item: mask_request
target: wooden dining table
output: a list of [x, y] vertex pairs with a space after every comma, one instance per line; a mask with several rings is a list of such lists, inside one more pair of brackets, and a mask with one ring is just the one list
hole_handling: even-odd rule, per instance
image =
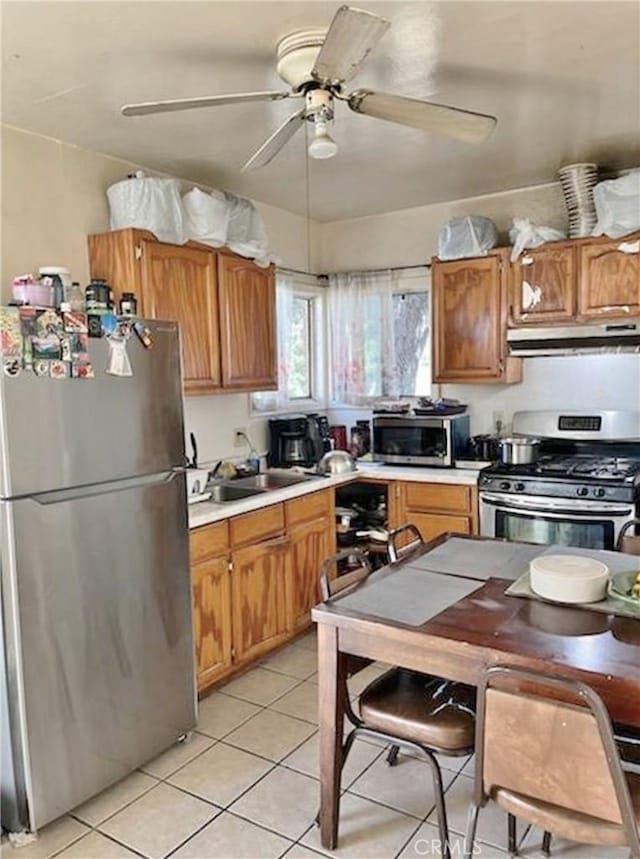
[[[318, 635], [319, 724], [321, 801], [320, 814], [321, 844], [333, 850], [337, 845], [344, 720], [346, 661], [352, 655], [477, 686], [484, 671], [494, 665], [514, 666], [584, 681], [601, 695], [614, 722], [640, 730], [640, 620], [551, 604], [504, 594], [516, 577], [504, 562], [492, 564], [501, 577], [493, 577], [489, 541], [505, 554], [504, 542], [445, 534], [408, 555], [404, 560], [378, 571], [354, 589], [342, 593], [313, 609]], [[470, 558], [461, 571], [438, 562], [449, 540], [461, 558]]]

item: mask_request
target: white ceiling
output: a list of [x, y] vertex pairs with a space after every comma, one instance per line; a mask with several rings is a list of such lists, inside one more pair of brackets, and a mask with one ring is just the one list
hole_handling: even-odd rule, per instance
[[341, 151], [326, 163], [309, 160], [307, 178], [304, 133], [300, 133], [276, 160], [257, 173], [240, 175], [241, 165], [299, 102], [259, 103], [128, 119], [119, 114], [121, 103], [284, 87], [275, 72], [274, 51], [278, 38], [294, 29], [327, 25], [339, 2], [108, 2], [2, 2], [2, 122], [247, 196], [322, 220], [336, 220], [493, 192], [552, 180], [560, 164], [591, 159], [613, 169], [640, 164], [640, 4], [633, 2], [483, 2], [355, 2], [360, 6], [392, 18], [392, 27], [353, 84], [422, 97], [498, 116], [499, 126], [487, 143], [474, 147], [354, 114], [339, 104], [334, 134]]

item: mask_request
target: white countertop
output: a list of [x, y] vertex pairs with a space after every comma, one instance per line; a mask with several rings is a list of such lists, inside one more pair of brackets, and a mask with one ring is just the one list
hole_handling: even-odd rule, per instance
[[435, 468], [388, 465], [380, 463], [359, 461], [357, 471], [334, 477], [320, 477], [289, 487], [268, 491], [239, 500], [222, 504], [205, 501], [189, 505], [188, 514], [190, 528], [199, 527], [306, 495], [310, 493], [356, 481], [363, 478], [376, 479], [383, 481], [399, 480], [420, 482], [477, 485], [479, 470], [488, 463], [469, 463], [469, 467], [443, 468]]

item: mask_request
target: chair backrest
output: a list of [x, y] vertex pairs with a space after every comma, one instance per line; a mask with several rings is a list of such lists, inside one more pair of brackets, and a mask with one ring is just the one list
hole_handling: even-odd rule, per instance
[[633, 529], [638, 530], [637, 526], [640, 526], [640, 519], [634, 518], [624, 524], [619, 534], [616, 544], [616, 549], [624, 553], [640, 556], [640, 535], [626, 533]]
[[415, 525], [408, 523], [390, 532], [388, 539], [388, 551], [389, 557], [391, 564], [396, 563], [404, 558], [425, 544], [420, 531]]
[[[349, 549], [341, 551], [324, 561], [320, 578], [320, 591], [322, 600], [326, 601], [342, 591], [358, 584], [369, 576], [372, 571], [371, 565], [367, 556], [363, 551], [355, 549]], [[333, 576], [332, 572], [339, 562], [350, 558], [357, 562], [357, 566], [340, 576]]]
[[638, 836], [628, 788], [622, 769], [607, 711], [600, 697], [586, 684], [517, 669], [497, 667], [487, 671], [480, 687], [476, 741], [476, 799], [489, 796], [499, 787], [569, 810], [623, 826], [631, 847], [638, 847]]

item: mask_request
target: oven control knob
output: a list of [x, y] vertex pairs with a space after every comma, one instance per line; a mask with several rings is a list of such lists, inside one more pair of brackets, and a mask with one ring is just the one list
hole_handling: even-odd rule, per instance
[[582, 486], [577, 489], [577, 492], [578, 496], [585, 496], [589, 493], [587, 487]]
[[506, 491], [510, 490], [511, 486], [510, 482], [504, 481], [500, 483], [500, 488], [502, 491]]
[[596, 488], [593, 493], [595, 497], [599, 498], [603, 498], [604, 497], [606, 493], [604, 488], [600, 487], [601, 488]]
[[525, 484], [521, 482], [517, 482], [514, 487], [516, 491], [521, 492], [525, 490]]

